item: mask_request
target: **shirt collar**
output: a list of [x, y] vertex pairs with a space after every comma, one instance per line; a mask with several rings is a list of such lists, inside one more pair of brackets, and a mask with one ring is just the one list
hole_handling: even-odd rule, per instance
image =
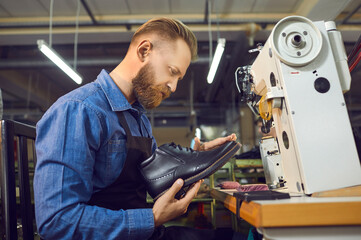
[[130, 104], [127, 100], [124, 95], [109, 75], [107, 71], [103, 69], [98, 76], [96, 82], [98, 82], [102, 89], [113, 111], [123, 111], [128, 110], [134, 108], [138, 110], [143, 113], [145, 113], [146, 112], [143, 106], [137, 101], [131, 105]]

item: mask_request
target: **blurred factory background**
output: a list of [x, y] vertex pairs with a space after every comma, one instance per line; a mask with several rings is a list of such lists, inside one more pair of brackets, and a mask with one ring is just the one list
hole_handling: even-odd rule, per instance
[[[313, 21], [322, 20], [335, 20], [344, 40], [346, 52], [350, 52], [361, 33], [361, 0], [209, 0], [98, 0], [55, 0], [52, 12], [49, 0], [1, 0], [0, 5], [0, 87], [2, 92], [3, 110], [3, 119], [10, 119], [34, 125], [55, 100], [79, 86], [39, 51], [37, 44], [37, 39], [43, 39], [47, 42], [51, 39], [53, 48], [72, 66], [76, 65], [76, 69], [83, 78], [83, 85], [95, 80], [102, 68], [110, 71], [121, 61], [125, 54], [132, 35], [136, 29], [150, 18], [164, 16], [180, 19], [194, 31], [198, 41], [199, 59], [191, 64], [185, 77], [179, 84], [176, 92], [159, 107], [147, 113], [151, 120], [158, 143], [173, 141], [188, 146], [196, 128], [200, 128], [204, 139], [210, 139], [232, 132], [236, 132], [246, 151], [254, 145], [257, 138], [254, 128], [254, 117], [246, 105], [240, 101], [235, 84], [234, 73], [237, 67], [252, 63], [257, 54], [247, 51], [266, 41], [275, 24], [282, 18], [292, 15], [305, 16]], [[361, 128], [361, 67], [357, 66], [352, 73], [351, 90], [344, 95], [353, 127]], [[226, 38], [225, 50], [214, 81], [209, 85], [206, 80], [212, 58], [219, 38]]]

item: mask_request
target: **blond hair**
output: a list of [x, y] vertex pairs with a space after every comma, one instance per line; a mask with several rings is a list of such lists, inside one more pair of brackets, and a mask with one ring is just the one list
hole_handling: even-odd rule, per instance
[[144, 34], [155, 33], [160, 37], [166, 40], [175, 40], [179, 38], [183, 39], [189, 47], [191, 52], [191, 59], [194, 60], [197, 58], [197, 40], [195, 36], [191, 30], [179, 20], [163, 17], [159, 18], [154, 18], [148, 21], [141, 26], [137, 30], [132, 37], [131, 44], [140, 36]]

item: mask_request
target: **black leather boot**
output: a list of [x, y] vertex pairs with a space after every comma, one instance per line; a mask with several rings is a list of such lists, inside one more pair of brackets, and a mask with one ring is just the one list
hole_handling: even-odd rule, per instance
[[155, 200], [168, 190], [178, 178], [182, 178], [184, 181], [184, 185], [181, 191], [177, 193], [176, 198], [180, 198], [185, 194], [187, 189], [194, 183], [202, 179], [207, 177], [215, 172], [223, 166], [240, 148], [242, 145], [234, 141], [230, 141], [214, 149], [207, 151], [196, 151], [190, 148], [182, 147], [173, 143], [161, 145], [151, 156], [140, 164], [140, 171], [145, 183], [147, 190], [151, 197]]

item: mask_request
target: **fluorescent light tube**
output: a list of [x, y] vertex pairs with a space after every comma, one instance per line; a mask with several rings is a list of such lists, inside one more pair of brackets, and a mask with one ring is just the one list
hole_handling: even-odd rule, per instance
[[69, 66], [53, 49], [48, 46], [44, 40], [38, 40], [37, 42], [39, 50], [44, 54], [62, 70], [75, 82], [80, 85], [82, 82], [82, 77]]
[[219, 64], [225, 48], [226, 39], [225, 38], [221, 38], [217, 40], [219, 41], [218, 42], [217, 46], [212, 62], [207, 78], [207, 82], [210, 84], [213, 82], [215, 75], [217, 71], [218, 67]]

